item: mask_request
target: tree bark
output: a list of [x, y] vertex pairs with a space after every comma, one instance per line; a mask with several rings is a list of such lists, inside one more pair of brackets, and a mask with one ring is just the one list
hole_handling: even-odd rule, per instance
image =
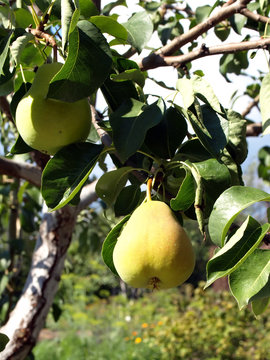
[[23, 292], [14, 309], [11, 313], [7, 323], [0, 329], [0, 331], [8, 336], [10, 340], [6, 348], [1, 354], [1, 360], [22, 360], [27, 356], [36, 343], [40, 331], [44, 326], [46, 318], [57, 290], [63, 268], [66, 255], [71, 239], [76, 220], [77, 214], [76, 208], [66, 207], [52, 213], [45, 213], [40, 227], [40, 231], [34, 252], [32, 264]]

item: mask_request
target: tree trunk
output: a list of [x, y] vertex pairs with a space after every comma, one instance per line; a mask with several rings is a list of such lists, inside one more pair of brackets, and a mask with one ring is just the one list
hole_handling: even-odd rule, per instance
[[37, 340], [40, 331], [44, 326], [46, 318], [57, 290], [63, 268], [66, 255], [71, 239], [77, 216], [77, 208], [67, 206], [52, 213], [45, 213], [40, 227], [40, 231], [34, 252], [31, 268], [22, 294], [10, 316], [7, 323], [0, 329], [0, 331], [8, 336], [10, 340], [5, 349], [0, 355], [1, 360], [20, 360], [24, 359], [34, 346]]

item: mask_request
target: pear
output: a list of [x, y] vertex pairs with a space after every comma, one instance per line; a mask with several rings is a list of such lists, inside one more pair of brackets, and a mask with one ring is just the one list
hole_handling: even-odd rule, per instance
[[118, 239], [113, 252], [113, 257], [114, 265], [119, 275], [123, 281], [136, 288], [165, 289], [178, 286], [188, 279], [194, 269], [195, 263], [195, 257], [191, 242], [182, 226], [178, 222], [170, 208], [165, 202], [148, 200], [140, 205], [133, 213], [123, 229]]
[[72, 103], [46, 98], [48, 91], [50, 81], [61, 68], [63, 64], [55, 62], [50, 64], [44, 64], [38, 70], [30, 89], [21, 100], [17, 106], [15, 118], [18, 131], [26, 144], [35, 149], [47, 154], [53, 155], [64, 146], [77, 142], [85, 141], [89, 133], [91, 124], [91, 114], [89, 105], [86, 98]]

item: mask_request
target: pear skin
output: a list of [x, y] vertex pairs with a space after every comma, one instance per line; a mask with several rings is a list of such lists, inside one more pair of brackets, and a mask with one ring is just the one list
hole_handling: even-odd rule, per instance
[[59, 63], [53, 63], [51, 64], [45, 64], [38, 69], [35, 78], [31, 87], [19, 103], [16, 110], [16, 124], [18, 131], [26, 144], [35, 149], [47, 154], [53, 155], [64, 146], [77, 142], [85, 141], [89, 134], [91, 123], [91, 112], [88, 102], [86, 98], [72, 103], [46, 98], [48, 91], [50, 81], [63, 65]]
[[135, 288], [165, 289], [175, 287], [187, 280], [194, 270], [195, 262], [195, 257], [191, 242], [182, 226], [178, 222], [168, 205], [163, 202], [150, 200], [141, 204], [133, 213], [121, 233], [115, 246], [113, 253], [113, 257], [114, 265], [119, 275], [123, 281]]

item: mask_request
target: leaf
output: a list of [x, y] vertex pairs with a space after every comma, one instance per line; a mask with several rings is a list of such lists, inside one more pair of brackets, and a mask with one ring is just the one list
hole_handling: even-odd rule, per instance
[[229, 138], [228, 143], [226, 147], [234, 161], [238, 164], [243, 163], [247, 156], [248, 151], [246, 137], [246, 127], [247, 123], [245, 119], [243, 119], [241, 115], [233, 110], [229, 109], [227, 112], [227, 117], [229, 121], [228, 126], [229, 124]]
[[76, 3], [71, 0], [61, 0], [61, 15], [62, 35], [62, 50], [65, 51], [67, 46], [69, 34], [73, 31], [74, 31], [76, 25], [79, 18], [80, 13], [78, 9], [76, 7], [75, 9]]
[[169, 107], [166, 111], [160, 123], [154, 127], [148, 130], [146, 135], [145, 142], [146, 146], [155, 154], [160, 157], [164, 159], [168, 159], [173, 157], [178, 147], [179, 147], [186, 136], [187, 132], [187, 124], [186, 120], [183, 116], [177, 109], [173, 107]]
[[14, 32], [10, 32], [7, 36], [1, 39], [0, 44], [0, 75], [4, 74], [3, 70], [4, 66], [5, 63], [8, 55], [9, 49], [9, 47], [13, 33]]
[[185, 177], [183, 181], [175, 198], [171, 199], [170, 201], [170, 205], [173, 211], [185, 211], [194, 203], [195, 197], [195, 183], [192, 175], [190, 171], [186, 169], [185, 168], [186, 173]]
[[[201, 114], [197, 110], [197, 117], [192, 111], [188, 110], [187, 113], [192, 126], [196, 134], [203, 145], [207, 150], [214, 157], [219, 158], [225, 146], [227, 145], [228, 137], [229, 124], [227, 118], [224, 116], [215, 112], [212, 108], [207, 105], [203, 105], [199, 110], [201, 111]], [[198, 115], [202, 114], [203, 124], [200, 120]], [[200, 105], [196, 105], [197, 107]]]
[[17, 154], [22, 154], [27, 153], [34, 150], [35, 149], [33, 149], [25, 143], [21, 136], [19, 135], [15, 143], [12, 147], [10, 151], [10, 153], [14, 155]]
[[151, 105], [147, 105], [134, 99], [128, 99], [110, 116], [110, 121], [113, 131], [113, 138], [114, 144], [123, 162], [127, 160], [132, 155], [143, 145], [147, 130], [158, 124], [162, 119], [165, 109], [164, 100], [160, 99]]
[[[270, 250], [256, 249], [246, 260], [241, 266], [230, 275], [229, 279], [229, 283], [231, 291], [233, 295], [236, 299], [238, 303], [240, 310], [251, 301], [254, 296], [260, 292], [269, 282], [270, 266]], [[263, 297], [267, 297], [267, 292], [270, 296], [270, 288], [268, 285], [268, 290]]]
[[5, 348], [10, 339], [9, 338], [8, 336], [3, 333], [0, 333], [0, 352], [2, 352]]
[[96, 26], [86, 20], [78, 21], [77, 28], [69, 35], [69, 50], [67, 60], [61, 69], [52, 80], [49, 87], [48, 98], [51, 98], [63, 101], [73, 102], [89, 96], [101, 86], [109, 74], [112, 62], [110, 49], [104, 37]]
[[128, 179], [130, 172], [135, 169], [131, 167], [121, 167], [121, 168], [108, 172], [102, 175], [99, 179], [96, 185], [96, 193], [108, 206], [112, 206], [115, 202], [118, 196], [124, 187]]
[[193, 85], [191, 80], [186, 78], [180, 78], [181, 79], [178, 79], [176, 84], [176, 88], [181, 94], [183, 99], [183, 103], [186, 110], [187, 109], [194, 103], [195, 98], [193, 89]]
[[138, 69], [130, 69], [118, 74], [112, 74], [111, 77], [112, 80], [118, 82], [120, 82], [128, 80], [134, 81], [136, 83], [142, 88], [144, 87], [145, 81], [145, 77], [143, 73]]
[[74, 197], [80, 190], [88, 178], [96, 163], [100, 154], [103, 149], [103, 145], [97, 145], [89, 143], [80, 143], [76, 144], [72, 144], [63, 148], [50, 159], [45, 168], [42, 175], [42, 185], [41, 189], [42, 195], [48, 207], [54, 210], [61, 208], [73, 199]]
[[267, 73], [264, 78], [263, 78], [259, 95], [260, 106], [261, 112], [263, 130], [263, 134], [265, 135], [270, 133], [270, 109], [269, 105], [270, 97], [270, 73]]
[[123, 6], [127, 7], [126, 0], [116, 0], [118, 1], [107, 3], [109, 4], [105, 5], [102, 11], [103, 13], [103, 15], [108, 16], [110, 12], [114, 7], [119, 6]]
[[22, 53], [28, 43], [34, 39], [34, 36], [30, 33], [25, 33], [24, 35], [20, 36], [14, 41], [12, 43], [10, 47], [10, 51], [13, 58], [16, 64], [19, 64], [20, 62], [20, 58]]
[[265, 224], [261, 227], [259, 223], [256, 220], [249, 216], [246, 220], [241, 226], [223, 247], [208, 261], [207, 266], [207, 282], [205, 286], [206, 287], [210, 286], [214, 281], [220, 278], [228, 275], [237, 269], [246, 259], [260, 244], [262, 240], [270, 228], [270, 224]]
[[263, 298], [252, 301], [252, 310], [255, 316], [261, 315], [266, 309], [268, 306], [270, 302], [270, 297], [267, 297]]
[[259, 150], [258, 156], [259, 160], [258, 173], [259, 177], [260, 177], [265, 181], [270, 181], [270, 148], [269, 146], [265, 146]]
[[125, 27], [117, 22], [117, 21], [110, 17], [102, 15], [98, 16], [92, 16], [90, 20], [97, 28], [99, 28], [102, 33], [106, 33], [124, 41], [126, 41], [128, 37], [128, 33]]
[[229, 228], [233, 221], [237, 216], [240, 212], [249, 206], [259, 201], [270, 201], [270, 195], [263, 191], [255, 188], [245, 186], [233, 186], [223, 192], [217, 200], [214, 205], [213, 210], [210, 215], [208, 227], [211, 239], [216, 245], [220, 247], [224, 246], [224, 242], [226, 234]]
[[137, 185], [130, 185], [125, 187], [124, 187], [119, 194], [116, 200], [114, 207], [114, 211], [116, 216], [124, 216], [132, 212], [138, 205], [140, 201], [141, 197], [141, 191], [139, 186]]
[[128, 36], [127, 40], [130, 45], [131, 45], [140, 53], [144, 48], [147, 44], [151, 37], [154, 29], [153, 24], [150, 17], [146, 11], [142, 11], [134, 14], [128, 21], [128, 22], [121, 24], [125, 27], [128, 32]]
[[208, 18], [211, 11], [211, 6], [207, 5], [203, 6], [200, 6], [196, 8], [195, 16], [196, 16], [197, 23], [203, 22], [204, 20]]
[[130, 217], [130, 215], [128, 215], [125, 217], [110, 231], [103, 244], [102, 251], [102, 257], [104, 262], [115, 275], [119, 276], [113, 262], [113, 251], [121, 232], [123, 227]]
[[246, 16], [239, 14], [235, 14], [229, 18], [229, 20], [233, 29], [237, 34], [241, 35], [241, 32], [247, 20]]
[[203, 101], [207, 104], [215, 111], [222, 114], [223, 112], [220, 105], [219, 101], [214, 92], [210, 84], [202, 77], [198, 76], [194, 76], [191, 80], [194, 94], [196, 95]]
[[231, 178], [229, 170], [226, 166], [215, 159], [211, 158], [200, 162], [193, 163], [192, 165], [196, 170], [202, 179], [203, 190], [204, 196], [204, 203], [202, 207], [205, 218], [209, 217], [211, 211], [214, 203], [223, 191], [224, 191], [230, 186], [231, 182]]

